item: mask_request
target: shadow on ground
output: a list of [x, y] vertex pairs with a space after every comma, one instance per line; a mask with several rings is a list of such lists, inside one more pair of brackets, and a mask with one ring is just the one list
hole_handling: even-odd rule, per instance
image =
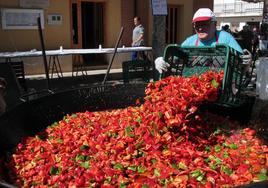
[[[90, 75], [74, 76], [58, 78], [49, 79], [49, 87], [48, 86], [48, 82], [45, 78], [39, 79], [27, 79], [28, 92], [34, 91], [39, 91], [44, 90], [49, 88], [50, 89], [53, 91], [59, 91], [71, 89], [79, 87], [95, 85], [102, 84], [103, 81], [105, 76], [104, 74], [100, 74], [96, 75]], [[114, 73], [109, 75], [106, 81], [106, 83], [117, 82], [122, 82], [122, 77], [121, 73]]]

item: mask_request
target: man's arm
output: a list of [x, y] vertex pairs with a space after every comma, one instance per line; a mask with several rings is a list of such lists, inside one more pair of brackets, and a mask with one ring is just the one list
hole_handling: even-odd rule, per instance
[[231, 36], [229, 44], [230, 48], [231, 47], [240, 53], [243, 54], [243, 51], [241, 47], [238, 43], [231, 34]]
[[235, 39], [231, 34], [224, 31], [220, 31], [219, 34], [219, 43], [221, 43], [225, 44], [234, 49], [240, 53], [243, 54], [243, 51], [241, 47]]
[[141, 33], [137, 39], [132, 42], [132, 46], [142, 40], [143, 40], [144, 36], [144, 33]]

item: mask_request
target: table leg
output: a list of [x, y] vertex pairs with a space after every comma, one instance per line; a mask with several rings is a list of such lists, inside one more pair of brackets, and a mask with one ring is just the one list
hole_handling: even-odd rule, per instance
[[53, 60], [52, 61], [52, 56], [49, 56], [48, 70], [49, 73], [50, 69], [52, 71], [51, 76], [52, 79], [53, 77], [53, 68], [54, 70], [53, 66], [54, 66], [52, 62], [52, 69], [51, 67], [51, 63]]
[[81, 70], [81, 74], [84, 75], [82, 76], [87, 75], [87, 70], [86, 70], [84, 65], [83, 64], [83, 59], [82, 55], [74, 55], [72, 61], [73, 59], [72, 66], [73, 66], [72, 69], [72, 76], [78, 76], [78, 74]]
[[6, 63], [7, 63], [11, 62], [11, 58], [7, 57], [9, 58], [6, 58]]
[[57, 63], [59, 67], [59, 72], [57, 71], [59, 77], [63, 77], [63, 75], [61, 67], [58, 56], [56, 56]]
[[[57, 55], [55, 56], [50, 56], [49, 59], [49, 70], [51, 70], [51, 78], [53, 78], [54, 72], [54, 70], [56, 74], [57, 72], [57, 76], [60, 78], [64, 76], [63, 75], [59, 60]], [[52, 68], [51, 66], [52, 63]]]

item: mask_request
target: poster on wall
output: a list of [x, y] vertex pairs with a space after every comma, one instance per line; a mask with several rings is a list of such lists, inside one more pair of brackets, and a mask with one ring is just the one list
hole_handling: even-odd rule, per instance
[[152, 10], [153, 15], [167, 15], [167, 1], [165, 0], [151, 0]]
[[47, 8], [49, 5], [49, 0], [20, 0], [19, 3], [20, 7], [25, 8]]
[[37, 18], [40, 17], [41, 24], [42, 30], [44, 27], [44, 14], [43, 10], [39, 9], [12, 9], [4, 8], [2, 9], [1, 10], [1, 17], [2, 29], [38, 29], [38, 27]]

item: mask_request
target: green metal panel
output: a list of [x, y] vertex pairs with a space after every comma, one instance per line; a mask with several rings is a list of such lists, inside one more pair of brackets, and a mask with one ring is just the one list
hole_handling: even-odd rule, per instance
[[145, 82], [149, 82], [149, 81], [152, 76], [150, 75], [151, 73], [151, 64], [149, 61], [143, 60], [132, 60], [128, 61], [124, 61], [122, 64], [123, 74], [124, 83], [129, 83], [131, 79], [135, 79], [140, 78]]

